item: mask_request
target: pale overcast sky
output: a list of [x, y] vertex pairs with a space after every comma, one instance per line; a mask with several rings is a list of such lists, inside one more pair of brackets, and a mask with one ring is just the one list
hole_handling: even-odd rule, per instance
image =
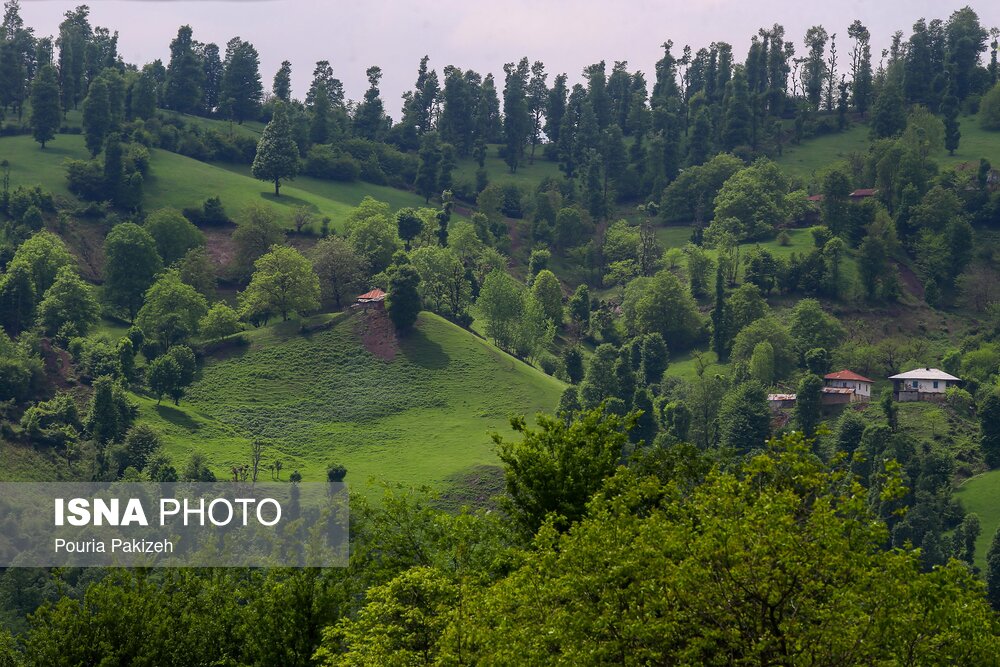
[[[303, 97], [316, 60], [331, 60], [336, 76], [344, 81], [348, 97], [359, 100], [367, 85], [363, 71], [372, 64], [383, 68], [382, 95], [392, 116], [398, 117], [401, 93], [413, 86], [419, 59], [427, 53], [438, 74], [448, 64], [494, 73], [502, 90], [502, 64], [523, 57], [544, 62], [549, 73], [568, 72], [573, 81], [587, 64], [606, 59], [609, 71], [615, 60], [628, 60], [630, 70], [642, 69], [650, 80], [664, 40], [673, 39], [677, 56], [685, 43], [696, 49], [717, 40], [733, 43], [736, 60], [744, 60], [751, 36], [761, 27], [781, 23], [801, 54], [803, 35], [809, 26], [819, 24], [837, 35], [841, 67], [845, 67], [850, 46], [846, 27], [857, 17], [872, 33], [874, 61], [895, 30], [906, 31], [920, 17], [944, 19], [968, 2], [945, 0], [888, 0], [803, 2], [792, 0], [659, 0], [421, 0], [327, 0], [90, 0], [91, 22], [120, 32], [119, 51], [127, 61], [140, 64], [159, 58], [168, 61], [168, 45], [180, 25], [189, 23], [197, 40], [217, 43], [224, 52], [226, 42], [235, 35], [254, 43], [259, 52], [265, 89], [269, 91], [273, 74], [285, 58], [293, 63], [293, 95]], [[39, 36], [55, 34], [63, 13], [80, 3], [55, 0], [22, 0], [22, 14]], [[972, 3], [986, 29], [1000, 24], [1000, 1]]]

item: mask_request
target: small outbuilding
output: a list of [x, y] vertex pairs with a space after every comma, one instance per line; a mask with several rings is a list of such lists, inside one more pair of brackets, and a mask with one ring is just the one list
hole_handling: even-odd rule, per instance
[[376, 288], [368, 292], [357, 297], [355, 306], [367, 309], [371, 307], [380, 308], [384, 307], [384, 302], [387, 294], [381, 289]]
[[847, 369], [831, 373], [824, 376], [824, 382], [825, 388], [834, 389], [849, 389], [853, 390], [851, 401], [870, 401], [871, 399], [874, 381], [851, 371]]
[[794, 408], [797, 399], [797, 395], [793, 393], [777, 393], [768, 395], [768, 403], [769, 407], [772, 412], [777, 412], [782, 410]]
[[933, 368], [920, 368], [889, 377], [894, 382], [894, 398], [898, 401], [903, 402], [922, 401], [920, 400], [933, 401], [943, 400], [947, 389], [961, 383], [960, 379], [939, 369]]

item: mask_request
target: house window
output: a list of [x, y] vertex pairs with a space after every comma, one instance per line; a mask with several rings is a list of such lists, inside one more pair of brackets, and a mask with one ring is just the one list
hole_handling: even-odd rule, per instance
[[938, 389], [939, 388], [939, 384], [938, 381], [933, 381], [933, 387], [934, 389]]
[[918, 387], [918, 381], [915, 380], [911, 382], [911, 386], [913, 389], [917, 389]]

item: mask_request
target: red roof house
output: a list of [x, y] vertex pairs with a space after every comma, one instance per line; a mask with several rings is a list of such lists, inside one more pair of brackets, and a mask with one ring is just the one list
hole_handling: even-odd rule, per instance
[[357, 297], [357, 303], [367, 303], [384, 301], [386, 294], [383, 290], [377, 288]]
[[832, 390], [841, 390], [846, 389], [852, 391], [854, 396], [853, 400], [865, 401], [870, 400], [874, 381], [847, 369], [831, 373], [824, 376], [825, 392], [828, 388], [830, 394], [842, 392]]
[[867, 198], [875, 196], [877, 193], [877, 189], [867, 188], [864, 188], [853, 191], [850, 195], [851, 200], [858, 200]]

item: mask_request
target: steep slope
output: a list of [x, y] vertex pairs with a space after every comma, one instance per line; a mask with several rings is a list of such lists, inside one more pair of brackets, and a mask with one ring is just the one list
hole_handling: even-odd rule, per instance
[[516, 414], [529, 415], [555, 409], [563, 384], [514, 359], [462, 329], [434, 315], [422, 313], [415, 331], [400, 341], [394, 356], [369, 352], [371, 333], [361, 314], [337, 315], [330, 328], [303, 335], [297, 323], [286, 323], [250, 333], [252, 346], [225, 358], [208, 360], [198, 380], [179, 407], [142, 399], [142, 416], [164, 434], [168, 452], [179, 467], [197, 450], [206, 455], [217, 477], [249, 460], [249, 439], [256, 436], [268, 442], [262, 477], [268, 478], [267, 465], [281, 459], [284, 479], [297, 468], [308, 482], [323, 479], [329, 463], [346, 465], [349, 483], [365, 486], [372, 477], [395, 482], [443, 487], [450, 478], [482, 465], [496, 464], [490, 432], [508, 432], [507, 417]]

